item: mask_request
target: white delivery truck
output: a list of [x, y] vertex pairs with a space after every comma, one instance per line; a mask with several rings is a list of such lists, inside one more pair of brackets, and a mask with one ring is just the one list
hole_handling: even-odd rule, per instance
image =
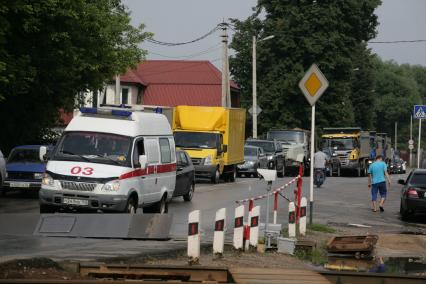
[[[167, 213], [167, 203], [172, 199], [176, 178], [176, 166], [175, 143], [170, 125], [166, 117], [161, 114], [113, 108], [81, 108], [79, 113], [71, 120], [50, 156], [39, 194], [40, 209], [41, 213], [55, 212], [62, 208], [76, 210], [122, 212], [135, 213], [138, 208], [143, 208], [143, 212], [154, 213]], [[40, 149], [41, 157], [45, 151]]]

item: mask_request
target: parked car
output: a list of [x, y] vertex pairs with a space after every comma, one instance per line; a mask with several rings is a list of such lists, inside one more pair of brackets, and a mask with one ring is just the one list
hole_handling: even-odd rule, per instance
[[0, 194], [4, 195], [4, 192], [2, 188], [3, 184], [6, 174], [6, 162], [3, 154], [1, 150], [0, 151]]
[[174, 193], [173, 197], [183, 196], [184, 201], [191, 201], [193, 197], [195, 189], [195, 170], [193, 165], [191, 159], [186, 151], [182, 150], [176, 150], [177, 171], [176, 176], [176, 184]]
[[403, 185], [401, 192], [400, 212], [402, 219], [407, 219], [408, 217], [417, 213], [426, 213], [426, 169], [414, 169], [409, 175], [405, 181], [402, 179], [398, 180], [398, 183]]
[[277, 170], [277, 175], [281, 177], [285, 176], [285, 158], [282, 147], [281, 142], [274, 140], [273, 141], [269, 140], [249, 139], [246, 141], [246, 145], [261, 147], [264, 151], [267, 157], [268, 165], [267, 163], [269, 169], [273, 169]]
[[262, 148], [255, 146], [251, 146], [247, 145], [245, 146], [244, 147], [244, 160], [245, 160], [244, 164], [241, 164], [237, 166], [237, 174], [239, 177], [243, 175], [246, 176], [252, 176], [256, 177], [257, 175], [257, 169], [260, 168], [267, 168], [267, 157]]
[[8, 157], [6, 164], [6, 173], [3, 185], [3, 194], [9, 191], [20, 189], [21, 191], [36, 190], [40, 190], [42, 178], [46, 168], [46, 161], [40, 159], [39, 152], [42, 145], [25, 145], [13, 148]]
[[334, 176], [332, 175], [340, 176], [341, 169], [340, 160], [331, 148], [325, 148], [321, 150], [327, 155], [327, 159], [328, 161], [326, 165], [326, 172], [327, 176]]

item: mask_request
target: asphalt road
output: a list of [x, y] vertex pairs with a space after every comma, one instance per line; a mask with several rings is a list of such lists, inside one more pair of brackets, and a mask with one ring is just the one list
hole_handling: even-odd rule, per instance
[[[173, 222], [171, 230], [172, 242], [138, 241], [54, 238], [38, 238], [30, 236], [13, 236], [2, 234], [0, 229], [0, 260], [4, 260], [18, 257], [41, 256], [52, 257], [58, 259], [69, 259], [92, 260], [99, 258], [134, 255], [146, 252], [153, 252], [185, 247], [183, 243], [178, 240], [185, 240], [187, 232], [187, 217], [189, 212], [197, 209], [201, 211], [201, 230], [204, 240], [212, 240], [215, 214], [216, 210], [225, 207], [227, 211], [227, 219], [228, 229], [232, 227], [234, 212], [237, 200], [258, 196], [266, 193], [266, 183], [262, 180], [251, 178], [240, 178], [234, 183], [222, 183], [215, 185], [202, 182], [197, 183], [194, 197], [192, 202], [184, 202], [182, 198], [175, 198], [169, 206], [169, 214], [173, 214]], [[393, 180], [385, 207], [385, 212], [379, 212], [373, 213], [370, 208], [370, 194], [367, 185], [367, 178], [349, 177], [329, 177], [321, 188], [314, 188], [314, 210], [313, 219], [315, 223], [320, 223], [343, 227], [362, 225], [370, 232], [388, 232], [397, 233], [407, 231], [413, 231], [426, 233], [426, 219], [423, 215], [407, 223], [400, 220], [399, 213], [399, 198], [401, 186], [397, 184], [397, 180], [407, 175], [392, 175]], [[39, 213], [37, 193], [22, 194], [17, 191], [0, 198], [0, 213]], [[287, 225], [288, 203], [285, 199], [280, 197], [278, 215], [278, 222]], [[266, 205], [266, 199], [255, 201], [255, 205], [261, 205], [261, 222], [265, 221]], [[303, 195], [309, 199], [309, 178], [303, 177]], [[295, 183], [284, 190], [285, 197], [293, 199], [294, 195]], [[274, 183], [273, 188], [278, 187], [292, 179], [291, 177], [280, 178]], [[227, 232], [228, 241], [231, 237], [232, 229]]]

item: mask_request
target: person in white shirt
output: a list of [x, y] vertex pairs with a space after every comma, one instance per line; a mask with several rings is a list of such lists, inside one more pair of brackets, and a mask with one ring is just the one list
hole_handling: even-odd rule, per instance
[[318, 151], [314, 154], [314, 169], [322, 169], [324, 173], [324, 179], [325, 181], [326, 173], [326, 165], [328, 158], [326, 154], [320, 150], [316, 150]]

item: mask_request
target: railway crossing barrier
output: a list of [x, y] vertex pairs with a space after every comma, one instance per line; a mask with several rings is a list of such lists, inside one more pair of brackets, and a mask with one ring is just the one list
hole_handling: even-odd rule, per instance
[[[301, 236], [305, 236], [306, 232], [306, 212], [307, 202], [306, 198], [301, 196], [302, 185], [301, 168], [298, 176], [281, 186], [262, 195], [246, 199], [235, 201], [239, 205], [235, 209], [234, 217], [233, 240], [233, 247], [237, 250], [256, 248], [259, 240], [260, 214], [260, 206], [254, 206], [254, 201], [263, 199], [273, 195], [274, 196], [273, 215], [273, 224], [277, 225], [278, 200], [280, 195], [289, 202], [288, 227], [288, 233], [290, 238], [295, 238], [297, 233], [296, 226], [299, 225], [299, 232]], [[200, 211], [196, 210], [189, 213], [188, 220], [188, 253], [189, 263], [198, 263], [200, 252]], [[217, 257], [222, 257], [224, 250], [224, 246], [226, 222], [226, 209], [222, 208], [216, 211], [213, 245], [213, 254]], [[291, 201], [282, 194], [285, 189], [296, 182], [296, 187], [294, 191], [295, 201]], [[244, 222], [245, 210], [245, 205], [248, 201], [248, 217], [247, 222]]]

